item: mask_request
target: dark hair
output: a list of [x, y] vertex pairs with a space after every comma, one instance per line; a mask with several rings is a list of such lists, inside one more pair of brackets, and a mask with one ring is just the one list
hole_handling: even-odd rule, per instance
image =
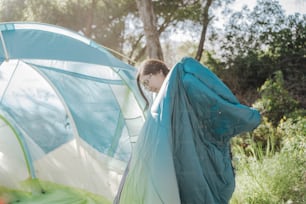
[[152, 74], [154, 75], [160, 72], [161, 70], [165, 77], [169, 73], [169, 69], [166, 64], [162, 61], [157, 59], [148, 59], [144, 61], [139, 68], [137, 76], [137, 84], [139, 89], [142, 96], [145, 100], [146, 104], [145, 109], [147, 109], [149, 105], [149, 102], [144, 93], [141, 87], [140, 82], [140, 76]]

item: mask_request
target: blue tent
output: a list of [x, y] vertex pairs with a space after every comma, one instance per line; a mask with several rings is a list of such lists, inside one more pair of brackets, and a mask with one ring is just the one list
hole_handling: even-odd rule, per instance
[[138, 92], [135, 80], [135, 68], [116, 58], [101, 46], [79, 34], [60, 27], [45, 24], [8, 22], [0, 24], [0, 166], [0, 199], [10, 202], [19, 201], [18, 203], [111, 203], [116, 193], [132, 149], [132, 145], [136, 140], [144, 121], [142, 106], [143, 102]]

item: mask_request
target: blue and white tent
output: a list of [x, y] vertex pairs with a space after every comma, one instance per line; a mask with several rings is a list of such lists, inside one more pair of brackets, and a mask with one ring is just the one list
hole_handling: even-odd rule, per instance
[[45, 24], [13, 22], [0, 24], [0, 166], [0, 198], [6, 202], [33, 203], [111, 203], [118, 189], [122, 174], [126, 167], [133, 145], [144, 122], [142, 107], [143, 102], [138, 92], [135, 79], [135, 68], [123, 62], [112, 55], [101, 46], [79, 34], [60, 27]]

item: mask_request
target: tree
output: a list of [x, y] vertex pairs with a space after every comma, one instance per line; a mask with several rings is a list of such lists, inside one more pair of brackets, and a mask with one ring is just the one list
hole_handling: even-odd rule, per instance
[[199, 62], [201, 59], [204, 47], [204, 43], [206, 38], [206, 34], [208, 25], [211, 20], [211, 18], [209, 18], [209, 9], [213, 1], [214, 0], [207, 0], [203, 10], [203, 16], [202, 29], [200, 41], [198, 47], [197, 53], [195, 57]]
[[46, 23], [62, 26], [80, 33], [91, 39], [109, 48], [123, 53], [125, 26], [125, 20], [127, 15], [136, 11], [136, 5], [132, 3], [135, 0], [116, 0], [116, 2], [109, 0], [97, 1], [99, 0], [56, 0], [52, 1], [46, 0], [4, 0], [4, 2], [0, 1], [0, 17], [1, 21], [26, 21]]
[[[200, 41], [198, 48], [198, 59], [200, 59], [204, 49], [204, 44], [210, 23], [215, 19], [218, 19], [212, 14], [213, 9], [218, 9], [234, 1], [235, 0], [188, 0], [190, 1], [182, 0], [173, 0], [153, 1], [149, 0], [153, 5], [153, 9], [155, 13], [157, 19], [156, 23], [157, 33], [161, 40], [165, 38], [167, 42], [169, 42], [167, 39], [171, 33], [176, 32], [179, 30], [188, 32], [194, 34], [198, 40], [198, 36], [200, 36], [200, 29], [202, 26], [202, 33]], [[129, 46], [134, 49], [129, 56], [136, 61], [143, 56], [145, 47], [142, 39], [145, 35], [139, 34], [139, 38], [134, 40], [129, 39], [136, 44]], [[138, 51], [136, 54], [135, 49], [138, 46]], [[137, 24], [136, 22], [133, 24]], [[136, 36], [134, 35], [132, 38]]]
[[[187, 24], [178, 24], [181, 22], [187, 22], [185, 21], [193, 22], [197, 22], [199, 14], [200, 8], [199, 0], [186, 1], [184, 0], [166, 0], [162, 1], [152, 1], [155, 14], [156, 18], [156, 26], [159, 38], [168, 38], [171, 32], [179, 29], [183, 29], [190, 30], [196, 28], [191, 23]], [[142, 39], [144, 38], [143, 31], [143, 27], [137, 26], [139, 25], [138, 18], [134, 16], [132, 17], [133, 25], [133, 32], [127, 36], [129, 40], [128, 42], [132, 42], [128, 47], [130, 46], [129, 57], [134, 59], [134, 61], [138, 61], [144, 56], [146, 47], [146, 42]]]
[[143, 23], [145, 36], [146, 36], [146, 47], [147, 53], [150, 58], [153, 58], [163, 60], [163, 55], [162, 50], [159, 39], [159, 34], [157, 30], [155, 13], [154, 12], [153, 5], [151, 0], [136, 0], [137, 6], [139, 13], [139, 15]]
[[0, 21], [3, 22], [8, 21], [19, 20], [19, 21], [23, 20], [23, 11], [25, 7], [25, 1], [27, 0], [4, 0], [0, 1]]
[[234, 13], [229, 19], [226, 29], [225, 35], [216, 42], [220, 44], [222, 55], [218, 58], [219, 62], [214, 63], [216, 71], [221, 78], [226, 82], [238, 97], [240, 99], [246, 99], [245, 103], [250, 104], [258, 97], [257, 89], [269, 78], [273, 76], [276, 71], [280, 70], [284, 75], [286, 88], [292, 96], [300, 101], [302, 106], [306, 107], [305, 95], [306, 79], [305, 59], [306, 25], [305, 21], [306, 17], [298, 14], [286, 17], [283, 10], [277, 1], [260, 0], [252, 11], [245, 7], [242, 11]]

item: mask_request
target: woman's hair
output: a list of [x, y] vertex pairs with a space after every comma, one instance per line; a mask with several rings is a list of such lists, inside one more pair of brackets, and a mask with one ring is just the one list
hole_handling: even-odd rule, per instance
[[169, 69], [165, 63], [163, 61], [155, 59], [148, 59], [144, 61], [139, 68], [137, 76], [137, 84], [140, 92], [142, 96], [145, 100], [146, 104], [145, 109], [147, 109], [149, 105], [149, 102], [144, 93], [141, 87], [140, 76], [148, 75], [153, 74], [153, 75], [158, 74], [161, 70], [165, 77], [169, 73]]

